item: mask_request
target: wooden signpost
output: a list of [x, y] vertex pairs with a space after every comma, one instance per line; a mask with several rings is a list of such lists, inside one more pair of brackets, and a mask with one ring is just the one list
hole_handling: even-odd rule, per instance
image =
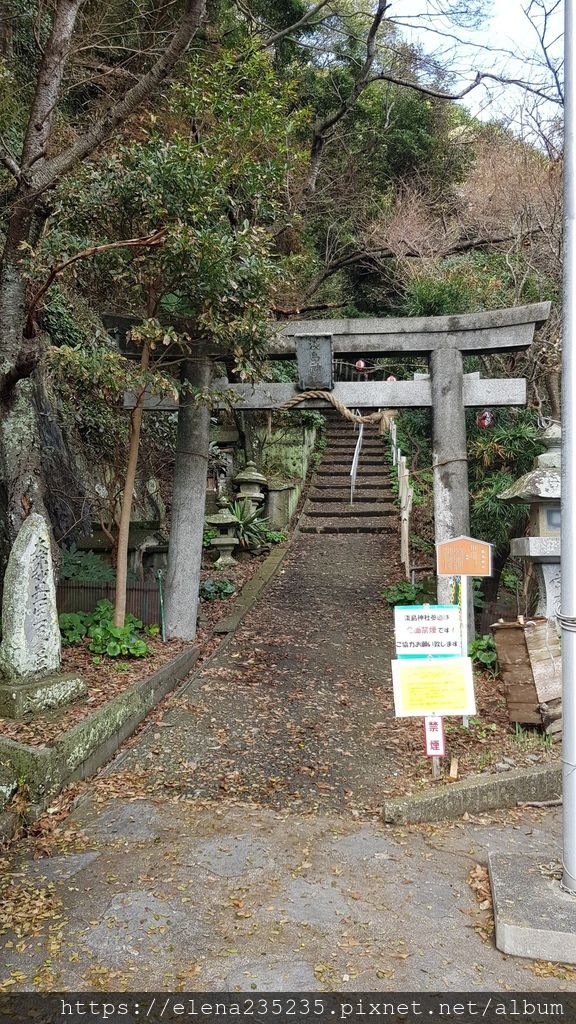
[[[461, 615], [461, 649], [463, 658], [468, 656], [468, 621], [469, 617], [468, 602], [469, 594], [468, 577], [484, 577], [492, 575], [492, 547], [489, 543], [465, 536], [462, 536], [436, 544], [437, 577], [453, 577], [458, 581]], [[465, 728], [470, 724], [466, 714], [463, 721]]]
[[483, 577], [492, 575], [492, 547], [489, 543], [464, 536], [438, 543], [436, 548], [437, 564], [437, 575], [442, 576], [473, 576]]

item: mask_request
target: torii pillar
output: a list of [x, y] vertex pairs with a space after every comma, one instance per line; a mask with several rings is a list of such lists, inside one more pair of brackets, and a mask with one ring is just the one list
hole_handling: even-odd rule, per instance
[[[430, 361], [433, 420], [432, 450], [435, 539], [437, 543], [470, 533], [469, 496], [464, 394], [463, 353], [457, 348], [443, 347], [431, 352]], [[437, 580], [437, 599], [440, 604], [450, 603], [451, 579], [440, 576]], [[469, 601], [468, 606], [473, 618], [473, 603]]]

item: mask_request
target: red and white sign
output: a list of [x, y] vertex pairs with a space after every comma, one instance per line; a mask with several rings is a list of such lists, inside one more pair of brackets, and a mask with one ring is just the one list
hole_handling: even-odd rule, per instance
[[443, 721], [442, 717], [438, 716], [429, 716], [424, 718], [424, 724], [426, 755], [429, 757], [440, 757], [445, 756], [445, 739]]

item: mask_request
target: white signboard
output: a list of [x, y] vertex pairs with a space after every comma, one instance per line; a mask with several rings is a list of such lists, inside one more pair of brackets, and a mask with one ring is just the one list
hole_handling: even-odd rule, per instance
[[394, 610], [395, 624], [396, 656], [400, 658], [415, 657], [461, 656], [461, 629], [459, 609], [458, 605], [414, 605], [412, 606], [396, 606]]

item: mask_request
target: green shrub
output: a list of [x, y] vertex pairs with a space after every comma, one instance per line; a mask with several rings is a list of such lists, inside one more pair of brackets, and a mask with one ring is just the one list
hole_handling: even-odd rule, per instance
[[87, 633], [90, 617], [89, 613], [77, 612], [71, 613], [62, 613], [59, 617], [59, 623], [63, 647], [76, 644], [82, 641]]
[[384, 590], [382, 595], [387, 602], [392, 607], [399, 605], [407, 605], [420, 604], [424, 591], [424, 585], [420, 582], [412, 583], [406, 580], [392, 585]]
[[287, 534], [287, 530], [281, 530], [279, 531], [270, 529], [266, 529], [264, 533], [264, 537], [267, 543], [273, 544], [280, 543], [286, 539]]
[[[121, 656], [142, 657], [149, 653], [149, 646], [141, 635], [144, 631], [144, 622], [131, 614], [126, 614], [124, 627], [113, 626], [113, 604], [107, 600], [100, 600], [93, 613], [77, 612], [60, 614], [59, 619], [63, 646], [75, 645], [89, 639], [88, 648], [96, 656], [105, 655], [113, 658]], [[147, 635], [154, 635], [152, 627], [148, 627]]]
[[493, 636], [489, 634], [476, 637], [469, 645], [468, 652], [474, 663], [484, 670], [488, 671], [495, 677], [498, 672], [498, 662], [495, 642]]
[[103, 583], [114, 582], [115, 574], [111, 565], [104, 560], [102, 556], [91, 550], [83, 551], [79, 550], [74, 543], [68, 549], [62, 549], [60, 573], [62, 579], [91, 583]]
[[520, 567], [516, 567], [512, 565], [503, 569], [501, 574], [500, 581], [502, 588], [514, 594], [516, 594], [522, 583], [522, 571]]
[[325, 431], [326, 421], [325, 415], [317, 410], [305, 410], [300, 411], [301, 421], [304, 426], [310, 429], [314, 428], [319, 432]]
[[205, 550], [211, 547], [211, 542], [214, 538], [218, 536], [218, 531], [215, 529], [211, 529], [205, 528], [203, 532], [203, 536], [202, 545]]
[[209, 579], [202, 582], [200, 586], [199, 595], [201, 600], [210, 601], [229, 597], [236, 593], [236, 589], [233, 583], [226, 579], [217, 580]]
[[258, 509], [254, 510], [250, 500], [245, 499], [241, 501], [235, 501], [230, 507], [230, 511], [235, 520], [235, 531], [241, 548], [259, 547], [265, 542], [267, 529], [267, 520]]

